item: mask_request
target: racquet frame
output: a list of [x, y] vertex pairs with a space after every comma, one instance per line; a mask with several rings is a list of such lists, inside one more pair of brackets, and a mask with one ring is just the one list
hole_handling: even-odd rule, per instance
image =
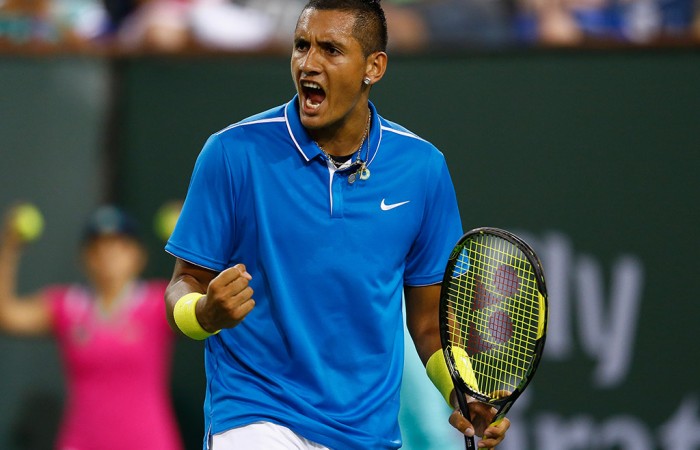
[[[441, 290], [439, 315], [440, 319], [440, 335], [444, 357], [456, 390], [459, 409], [466, 418], [471, 421], [465, 394], [477, 400], [490, 405], [497, 409], [494, 423], [499, 422], [504, 417], [532, 379], [541, 359], [545, 341], [548, 311], [546, 286], [542, 264], [532, 248], [523, 240], [511, 232], [497, 228], [489, 227], [482, 227], [471, 230], [463, 235], [455, 246], [449, 258], [442, 284]], [[450, 326], [455, 327], [456, 315], [450, 311], [452, 301], [455, 267], [467, 243], [476, 238], [484, 235], [504, 240], [516, 247], [525, 257], [532, 269], [539, 294], [539, 313], [538, 324], [541, 328], [541, 332], [532, 349], [534, 353], [525, 374], [513, 388], [509, 395], [498, 397], [474, 390], [467, 384], [459, 373], [453, 354], [450, 339]], [[474, 438], [465, 436], [465, 441], [467, 450], [476, 448], [474, 442]], [[468, 269], [459, 275], [467, 274]], [[465, 326], [461, 323], [456, 324], [460, 326]], [[475, 295], [472, 289], [471, 296]]]

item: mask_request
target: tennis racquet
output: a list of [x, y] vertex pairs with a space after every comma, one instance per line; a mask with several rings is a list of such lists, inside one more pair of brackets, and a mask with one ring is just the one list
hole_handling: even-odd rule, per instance
[[[547, 323], [547, 295], [542, 265], [531, 247], [516, 235], [501, 229], [485, 227], [469, 231], [458, 241], [449, 258], [442, 284], [439, 313], [441, 342], [446, 363], [453, 381], [462, 414], [471, 421], [465, 394], [498, 409], [494, 423], [501, 421], [515, 401], [533, 378], [544, 348]], [[475, 449], [474, 437], [465, 437], [467, 449]]]

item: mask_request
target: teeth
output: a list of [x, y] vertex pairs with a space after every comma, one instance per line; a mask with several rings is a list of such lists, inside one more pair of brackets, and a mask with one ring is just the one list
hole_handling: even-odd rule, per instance
[[301, 83], [304, 87], [316, 89], [321, 89], [321, 86], [316, 83], [307, 81], [305, 81]]
[[305, 102], [305, 105], [310, 108], [313, 109], [317, 109], [320, 105], [320, 103], [315, 103], [311, 101], [311, 100], [307, 98]]

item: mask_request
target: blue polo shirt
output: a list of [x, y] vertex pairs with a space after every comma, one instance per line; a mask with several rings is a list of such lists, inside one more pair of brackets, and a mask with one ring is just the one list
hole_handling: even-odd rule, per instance
[[402, 444], [397, 421], [403, 362], [402, 287], [440, 283], [450, 251], [462, 233], [455, 193], [443, 155], [431, 143], [379, 116], [373, 104], [370, 133], [360, 155], [369, 169], [369, 178], [348, 181], [357, 169], [337, 170], [328, 161], [300, 123], [297, 96], [288, 103], [237, 123], [210, 136], [197, 160], [180, 218], [166, 248], [171, 255], [217, 272], [243, 262], [251, 276], [256, 306], [241, 324], [206, 340], [205, 363], [207, 380], [205, 414], [207, 436], [256, 421], [270, 421], [287, 427], [308, 439], [334, 449], [396, 449]]

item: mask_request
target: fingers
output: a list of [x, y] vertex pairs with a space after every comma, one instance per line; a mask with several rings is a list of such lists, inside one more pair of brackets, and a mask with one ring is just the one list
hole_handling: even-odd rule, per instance
[[489, 425], [493, 422], [497, 412], [497, 410], [488, 404], [476, 401], [474, 401], [469, 403], [471, 422], [475, 430], [475, 434], [478, 436], [483, 436], [485, 431]]
[[452, 426], [468, 437], [477, 436], [483, 436], [477, 446], [480, 448], [493, 448], [503, 441], [506, 432], [510, 426], [510, 422], [506, 417], [494, 423], [490, 423], [494, 420], [497, 410], [486, 403], [479, 402], [473, 400], [468, 403], [470, 415], [472, 420], [468, 420], [457, 408], [450, 416], [449, 421]]
[[449, 423], [463, 434], [469, 437], [475, 436], [475, 433], [472, 424], [463, 416], [459, 409], [455, 409], [452, 413], [449, 418]]
[[205, 300], [199, 302], [202, 303], [201, 316], [199, 309], [197, 315], [201, 325], [208, 331], [234, 327], [240, 323], [254, 308], [255, 303], [252, 297], [253, 289], [249, 286], [249, 282], [252, 278], [243, 264], [239, 264], [223, 271], [209, 283]]
[[248, 283], [253, 277], [247, 272], [246, 267], [242, 264], [238, 264], [223, 271], [210, 282], [207, 294], [213, 294], [213, 297], [224, 299], [237, 296], [248, 288]]
[[227, 284], [236, 280], [240, 277], [242, 277], [248, 280], [252, 280], [252, 276], [248, 273], [245, 264], [238, 264], [223, 271], [214, 279], [223, 284]]
[[505, 435], [510, 426], [510, 420], [504, 417], [503, 419], [493, 424], [486, 428], [482, 440], [476, 445], [480, 448], [491, 448], [495, 447], [502, 442], [505, 437]]

